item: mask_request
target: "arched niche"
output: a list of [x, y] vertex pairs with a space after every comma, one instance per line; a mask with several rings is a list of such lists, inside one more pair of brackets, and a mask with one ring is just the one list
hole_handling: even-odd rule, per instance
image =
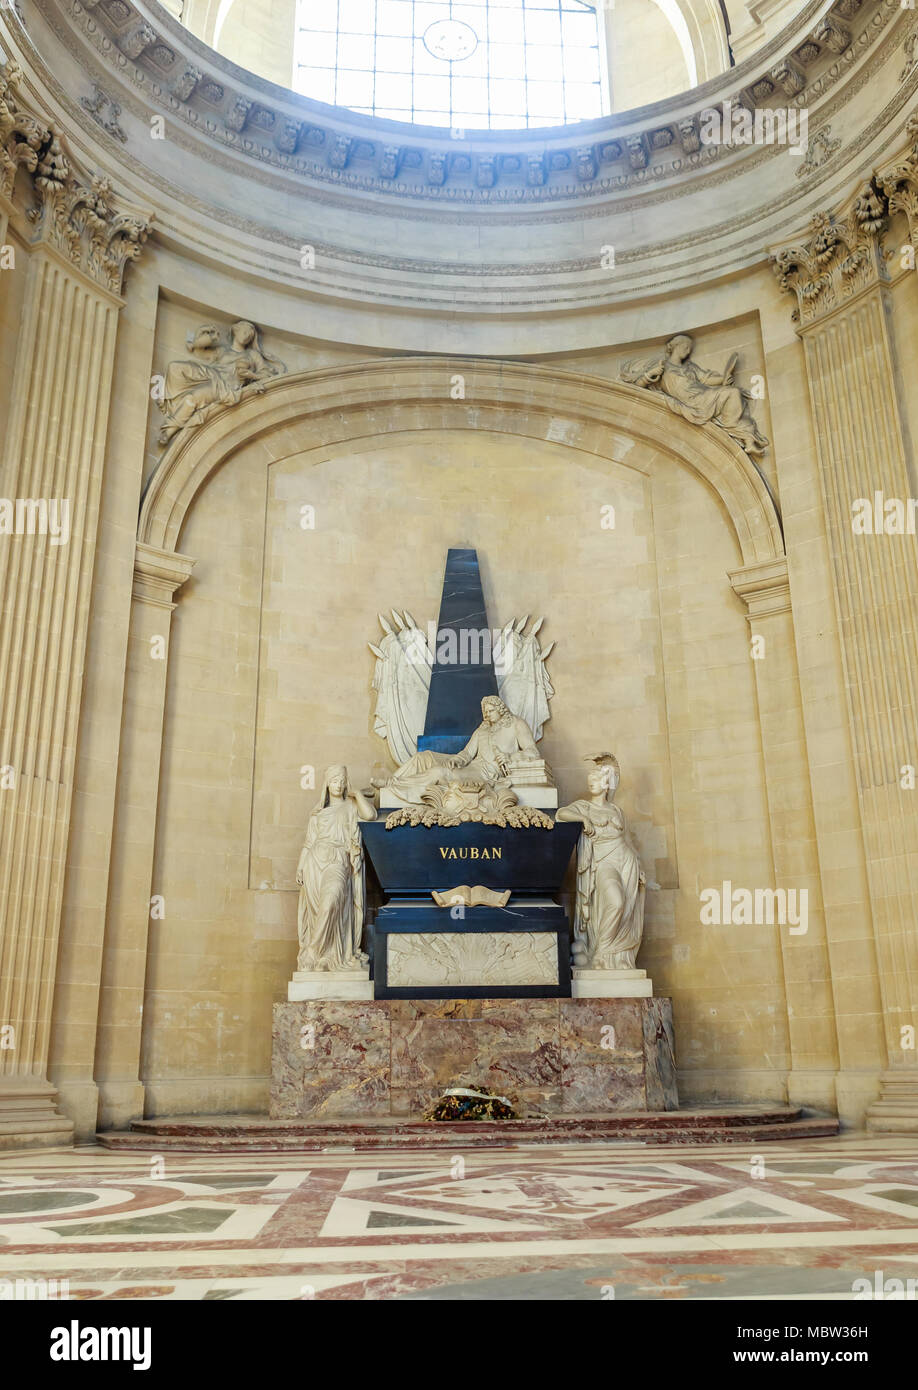
[[[779, 516], [765, 481], [744, 452], [717, 426], [694, 426], [670, 411], [662, 397], [626, 384], [540, 365], [457, 358], [404, 357], [287, 375], [270, 383], [261, 395], [254, 395], [179, 438], [169, 447], [147, 488], [139, 519], [138, 542], [161, 551], [176, 551], [186, 515], [207, 479], [237, 450], [257, 439], [267, 443], [284, 431], [296, 430], [299, 449], [360, 438], [379, 429], [381, 411], [386, 411], [386, 429], [492, 429], [531, 438], [558, 439], [598, 457], [621, 461], [635, 439], [691, 468], [717, 494], [730, 519], [745, 566], [782, 559], [784, 552]], [[461, 381], [462, 399], [451, 398], [453, 381]]]

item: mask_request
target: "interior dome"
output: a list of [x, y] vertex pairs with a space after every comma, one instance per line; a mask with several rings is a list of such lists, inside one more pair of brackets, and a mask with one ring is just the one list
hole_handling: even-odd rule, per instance
[[727, 71], [777, 34], [802, 8], [799, 0], [778, 1], [761, 18], [758, 6], [743, 0], [502, 0], [304, 0], [165, 0], [166, 5], [193, 34], [220, 54], [257, 75], [319, 101], [371, 115], [431, 127], [505, 130], [571, 124], [641, 107], [682, 93]]

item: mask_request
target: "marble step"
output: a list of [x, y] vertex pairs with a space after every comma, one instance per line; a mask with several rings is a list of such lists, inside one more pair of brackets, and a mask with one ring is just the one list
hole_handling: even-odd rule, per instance
[[106, 1148], [122, 1151], [191, 1150], [206, 1152], [322, 1152], [327, 1150], [459, 1147], [499, 1147], [518, 1144], [576, 1143], [689, 1144], [747, 1143], [828, 1137], [839, 1132], [835, 1117], [804, 1116], [798, 1108], [764, 1110], [706, 1111], [558, 1117], [501, 1122], [438, 1124], [386, 1117], [374, 1120], [310, 1122], [268, 1120], [248, 1115], [235, 1121], [214, 1117], [168, 1118], [135, 1122], [128, 1131], [99, 1133], [98, 1142]]

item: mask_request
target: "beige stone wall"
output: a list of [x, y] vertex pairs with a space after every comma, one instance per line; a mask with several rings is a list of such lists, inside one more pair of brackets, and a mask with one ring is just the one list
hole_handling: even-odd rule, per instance
[[216, 46], [218, 51], [237, 64], [279, 85], [288, 87], [292, 85], [293, 65], [293, 39], [296, 10], [295, 0], [234, 0], [223, 23]]
[[[608, 51], [611, 109], [620, 112], [643, 106], [683, 91], [691, 85], [685, 55], [671, 21], [654, 0], [616, 0], [608, 15]], [[640, 57], [653, 52], [653, 62]]]

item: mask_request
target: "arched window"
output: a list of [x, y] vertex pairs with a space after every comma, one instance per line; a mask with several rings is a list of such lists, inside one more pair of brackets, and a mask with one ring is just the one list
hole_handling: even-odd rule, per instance
[[294, 80], [296, 89], [313, 98], [376, 116], [434, 126], [502, 129], [563, 124], [603, 115], [603, 64], [596, 6], [577, 0], [371, 0], [298, 0]]

